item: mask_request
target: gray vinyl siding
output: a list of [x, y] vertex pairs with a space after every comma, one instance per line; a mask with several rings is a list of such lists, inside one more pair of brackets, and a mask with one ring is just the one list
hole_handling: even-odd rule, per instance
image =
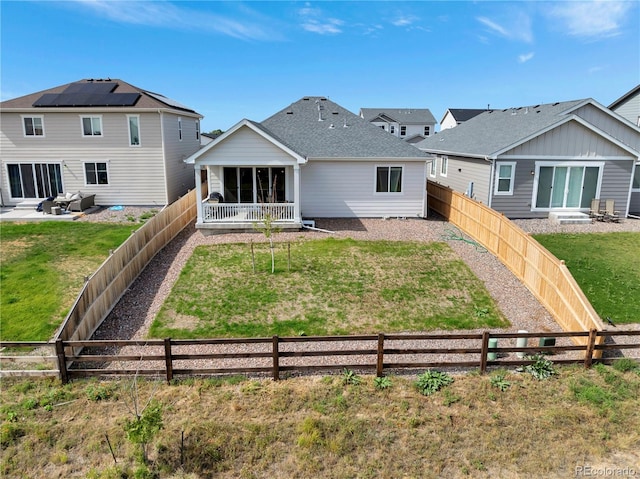
[[635, 149], [640, 151], [640, 136], [637, 130], [633, 126], [620, 121], [610, 115], [604, 113], [593, 105], [587, 105], [575, 111], [574, 113], [600, 129], [606, 132], [610, 135]]
[[[493, 184], [491, 189], [492, 199], [491, 207], [497, 211], [501, 212], [510, 218], [544, 218], [548, 217], [548, 212], [535, 212], [531, 211], [532, 205], [534, 178], [530, 171], [535, 171], [535, 160], [510, 160], [503, 161], [516, 161], [513, 195], [497, 195], [493, 194]], [[504, 160], [497, 159], [497, 163]]]
[[470, 182], [474, 182], [473, 189], [473, 198], [478, 201], [488, 205], [490, 190], [491, 163], [485, 160], [479, 159], [448, 156], [448, 169], [446, 178], [441, 175], [442, 158], [438, 155], [436, 169], [436, 177], [429, 176], [430, 180], [435, 181], [456, 191], [463, 193], [467, 191]]
[[617, 106], [613, 111], [625, 118], [635, 125], [640, 126], [638, 123], [640, 118], [640, 92], [634, 96], [630, 98], [625, 102]]
[[583, 158], [629, 156], [629, 152], [616, 145], [609, 140], [576, 122], [569, 122], [538, 136], [527, 142], [514, 148], [505, 154], [519, 156], [535, 155], [540, 156], [563, 157], [579, 157]]
[[603, 180], [600, 192], [600, 200], [611, 199], [615, 200], [615, 208], [625, 214], [629, 211], [629, 192], [631, 181], [631, 176], [633, 169], [634, 161], [630, 160], [628, 161], [610, 161], [605, 164], [603, 176]]
[[[422, 214], [425, 189], [424, 177], [425, 169], [425, 162], [391, 161], [381, 159], [374, 161], [353, 161], [345, 160], [327, 161], [311, 160], [301, 167], [301, 194], [302, 198], [301, 213], [304, 218], [343, 217], [416, 217]], [[402, 194], [375, 194], [375, 169], [377, 165], [404, 166]]]

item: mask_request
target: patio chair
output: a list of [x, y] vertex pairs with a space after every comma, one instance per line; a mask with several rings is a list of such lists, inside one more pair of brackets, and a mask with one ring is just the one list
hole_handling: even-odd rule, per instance
[[615, 200], [611, 199], [607, 199], [605, 202], [604, 219], [607, 221], [619, 222], [621, 218], [620, 217], [620, 212], [615, 209]]
[[44, 200], [41, 204], [41, 206], [43, 214], [52, 214], [51, 208], [57, 205], [56, 204], [53, 200]]
[[591, 200], [591, 204], [589, 213], [589, 217], [593, 219], [594, 220], [603, 221], [604, 219], [604, 214], [601, 212], [600, 207], [600, 200], [599, 198], [595, 198]]

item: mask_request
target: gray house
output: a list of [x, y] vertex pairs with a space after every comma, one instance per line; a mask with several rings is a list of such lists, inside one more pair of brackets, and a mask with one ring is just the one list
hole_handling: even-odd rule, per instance
[[31, 205], [63, 192], [81, 192], [96, 195], [95, 202], [101, 205], [167, 205], [194, 187], [193, 173], [183, 160], [200, 148], [200, 114], [162, 95], [144, 90], [117, 79], [89, 79], [78, 81], [3, 102], [0, 106], [0, 148], [1, 152], [0, 185], [3, 205]]
[[303, 219], [334, 217], [426, 217], [426, 173], [427, 155], [408, 143], [391, 135], [324, 97], [304, 97], [260, 123], [244, 119], [187, 159], [187, 163], [195, 166], [196, 186], [207, 178], [210, 198], [198, 205], [197, 227], [203, 230], [252, 228], [254, 222], [263, 220], [267, 212], [284, 228], [301, 228]]
[[640, 85], [639, 84], [621, 97], [614, 101], [608, 108], [638, 126], [640, 126]]
[[587, 99], [500, 110], [487, 111], [453, 128], [445, 130], [417, 144], [418, 148], [435, 156], [435, 160], [430, 166], [428, 175], [431, 179], [470, 196], [511, 218], [545, 218], [552, 212], [588, 212], [592, 198], [614, 199], [616, 208], [626, 214], [639, 210], [638, 193], [633, 188], [633, 181], [640, 155], [640, 129], [592, 99]]

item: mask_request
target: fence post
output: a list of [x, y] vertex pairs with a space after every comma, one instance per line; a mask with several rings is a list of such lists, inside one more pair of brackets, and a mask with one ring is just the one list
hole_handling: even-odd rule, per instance
[[273, 349], [272, 347], [273, 369], [273, 379], [278, 382], [279, 378], [279, 339], [277, 335], [272, 336], [272, 343]]
[[489, 331], [484, 331], [482, 334], [481, 359], [480, 357], [480, 371], [483, 375], [486, 371], [487, 367], [488, 351], [489, 339], [490, 335]]
[[165, 338], [164, 341], [165, 363], [166, 373], [167, 384], [170, 384], [173, 378], [172, 354], [171, 345], [171, 338]]
[[379, 333], [378, 338], [377, 349], [377, 353], [376, 376], [381, 378], [383, 375], [383, 369], [384, 365], [383, 361], [384, 357], [384, 333]]
[[63, 384], [68, 384], [68, 373], [66, 363], [66, 359], [64, 347], [62, 339], [58, 338], [56, 341], [55, 346], [58, 364], [59, 373], [60, 379]]
[[593, 353], [595, 348], [595, 343], [597, 335], [596, 336], [597, 330], [593, 327], [589, 332], [588, 340], [586, 349], [585, 353], [584, 366], [586, 368], [590, 368], [592, 364], [593, 357]]

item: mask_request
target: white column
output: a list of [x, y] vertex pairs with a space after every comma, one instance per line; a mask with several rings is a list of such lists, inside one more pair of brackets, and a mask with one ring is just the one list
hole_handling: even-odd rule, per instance
[[299, 164], [294, 164], [293, 168], [294, 172], [294, 220], [301, 222], [301, 210], [300, 181], [300, 168]]
[[202, 223], [203, 214], [202, 191], [201, 182], [202, 184], [201, 172], [201, 168], [198, 164], [195, 167], [196, 198], [197, 216], [197, 223]]

